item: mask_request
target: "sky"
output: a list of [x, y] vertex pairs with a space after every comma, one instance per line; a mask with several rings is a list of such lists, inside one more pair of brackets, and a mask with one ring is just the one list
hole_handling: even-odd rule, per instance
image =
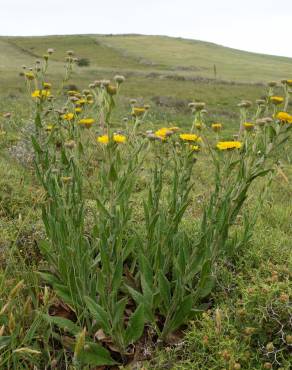
[[153, 35], [165, 35], [213, 42], [218, 44], [248, 51], [292, 57], [292, 0], [0, 0], [0, 35], [35, 36], [39, 35], [76, 34], [110, 34], [133, 33]]

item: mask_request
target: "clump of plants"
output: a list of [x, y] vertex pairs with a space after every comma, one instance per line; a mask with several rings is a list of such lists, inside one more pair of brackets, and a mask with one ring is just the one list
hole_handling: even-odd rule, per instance
[[[42, 219], [47, 237], [38, 244], [47, 266], [37, 273], [65, 308], [66, 315], [48, 305], [48, 292], [39, 317], [52, 327], [51, 341], [56, 345], [67, 339], [66, 354], [59, 354], [59, 363], [68, 361], [76, 367], [126, 364], [134, 359], [143, 358], [142, 343], [169, 343], [171, 337], [192, 321], [202, 317], [210, 294], [216, 285], [217, 262], [230, 258], [233, 251], [245, 247], [251, 232], [251, 222], [246, 216], [241, 223], [243, 209], [251, 186], [257, 178], [265, 176], [273, 170], [278, 149], [287, 140], [292, 121], [291, 115], [277, 108], [285, 101], [268, 94], [260, 113], [247, 125], [250, 103], [241, 103], [241, 122], [236, 138], [221, 138], [222, 125], [218, 123], [209, 128], [204, 121], [205, 102], [190, 103], [194, 123], [188, 132], [183, 132], [178, 126], [163, 127], [156, 131], [145, 132], [144, 127], [150, 106], [139, 106], [132, 100], [129, 114], [118, 129], [112, 125], [111, 119], [116, 103], [115, 98], [124, 82], [124, 76], [116, 76], [113, 82], [106, 80], [95, 81], [84, 91], [68, 90], [65, 101], [53, 95], [53, 87], [46, 79], [49, 58], [45, 58], [44, 64], [34, 71], [27, 72], [24, 76], [31, 99], [34, 128], [31, 138], [33, 147], [36, 176], [45, 193], [45, 199], [42, 203]], [[202, 155], [210, 160], [214, 180], [210, 196], [206, 201], [199, 226], [190, 231], [183, 228], [183, 220], [188, 209], [195, 207], [191, 193], [196, 184], [196, 163]], [[134, 201], [142, 167], [144, 172], [143, 198], [139, 201]], [[65, 81], [70, 77], [74, 62], [71, 51], [67, 58]], [[10, 343], [10, 334], [4, 323], [5, 348]], [[136, 221], [133, 207], [137, 208], [142, 220]]]

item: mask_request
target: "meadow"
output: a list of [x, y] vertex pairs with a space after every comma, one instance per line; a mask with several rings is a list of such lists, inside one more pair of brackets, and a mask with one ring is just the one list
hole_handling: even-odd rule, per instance
[[243, 52], [204, 42], [157, 36], [125, 35], [83, 35], [85, 36], [0, 37], [0, 266], [0, 369], [289, 369], [291, 365], [292, 329], [291, 294], [291, 254], [292, 238], [291, 175], [291, 116], [292, 59]]

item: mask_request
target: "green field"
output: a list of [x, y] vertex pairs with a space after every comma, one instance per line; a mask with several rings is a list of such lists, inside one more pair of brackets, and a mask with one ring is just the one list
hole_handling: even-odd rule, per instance
[[[208, 141], [233, 140], [233, 135], [238, 133], [240, 119], [239, 102], [246, 99], [253, 103], [245, 120], [253, 122], [257, 99], [266, 98], [268, 81], [278, 81], [273, 94], [283, 95], [280, 79], [292, 79], [292, 59], [245, 52], [205, 42], [160, 36], [128, 35], [78, 35], [72, 36], [20, 37], [0, 37], [0, 370], [36, 369], [105, 370], [111, 369], [152, 370], [174, 369], [179, 370], [255, 370], [268, 369], [289, 370], [291, 365], [292, 327], [291, 301], [292, 297], [291, 273], [292, 263], [292, 177], [291, 136], [266, 162], [273, 170], [271, 174], [262, 173], [249, 190], [245, 206], [238, 216], [229, 235], [230, 245], [214, 264], [215, 288], [200, 301], [190, 321], [159, 341], [147, 325], [141, 341], [129, 348], [136, 354], [122, 357], [108, 338], [102, 342], [120, 366], [86, 366], [74, 361], [75, 335], [63, 324], [60, 330], [43, 316], [68, 318], [78, 325], [79, 320], [70, 304], [62, 305], [67, 296], [52, 288], [54, 282], [45, 283], [38, 271], [55, 272], [53, 259], [48, 263], [40, 249], [41, 242], [49, 239], [42, 221], [42, 208], [51, 201], [36, 175], [30, 136], [35, 134], [31, 112], [36, 108], [25, 87], [24, 77], [20, 76], [23, 65], [34, 68], [36, 60], [41, 60], [49, 47], [55, 50], [50, 59], [46, 81], [51, 82], [53, 93], [57, 92], [64, 70], [66, 51], [73, 50], [75, 57], [88, 59], [89, 66], [75, 66], [72, 75], [57, 98], [56, 107], [61, 107], [65, 100], [65, 89], [87, 89], [90, 82], [102, 79], [112, 79], [117, 74], [125, 76], [110, 123], [114, 129], [125, 130], [123, 118], [128, 117], [131, 126], [130, 99], [135, 98], [139, 105], [150, 104], [150, 111], [138, 130], [138, 143], [146, 130], [177, 125], [182, 131], [189, 132], [193, 119], [188, 102], [205, 102], [207, 111], [205, 122]], [[190, 192], [190, 201], [178, 230], [187, 242], [195, 246], [200, 230], [201, 219], [213, 193], [216, 170], [204, 146], [190, 176], [194, 184]], [[160, 165], [170, 154], [166, 144], [155, 143], [152, 149], [146, 148], [146, 160], [139, 169], [130, 204], [131, 215], [121, 240], [134, 238], [136, 251], [147, 242], [144, 226], [143, 201], [149, 199], [149, 186], [154, 164]], [[84, 179], [85, 236], [91, 244], [91, 225], [96, 221], [95, 195], [105, 196], [107, 189], [102, 187], [104, 177], [99, 174], [102, 163], [102, 151], [96, 151], [95, 136], [101, 134], [100, 127], [93, 127], [84, 134], [80, 142], [88, 156], [80, 165]], [[162, 207], [169, 201], [167, 197], [173, 186], [172, 167], [167, 165], [163, 176]], [[125, 168], [135, 150], [135, 142], [131, 151], [125, 148], [121, 168]], [[137, 263], [135, 255], [124, 261], [125, 265], [133, 263], [133, 271], [126, 271], [124, 278], [131, 277]], [[209, 130], [213, 122], [221, 122], [224, 128], [219, 135]], [[231, 247], [242, 240], [246, 224], [250, 233], [233, 251]], [[15, 297], [11, 292], [17, 283], [23, 280], [23, 284]], [[44, 124], [50, 124], [51, 116], [44, 113]], [[232, 181], [231, 170], [226, 172], [226, 178]], [[6, 112], [12, 112], [11, 118], [4, 118]], [[118, 216], [123, 211], [122, 207], [116, 210]], [[127, 310], [133, 310], [133, 299]], [[163, 322], [159, 313], [156, 322]], [[253, 154], [259, 157], [263, 154], [259, 151]], [[94, 266], [101, 262], [94, 258]], [[126, 293], [123, 286], [119, 294]], [[54, 149], [50, 159], [54, 161]], [[99, 209], [99, 217], [105, 217]], [[171, 242], [181, 242], [170, 238]]]

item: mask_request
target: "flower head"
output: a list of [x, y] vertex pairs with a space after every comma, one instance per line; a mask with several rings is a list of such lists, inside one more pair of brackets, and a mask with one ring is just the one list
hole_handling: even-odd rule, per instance
[[132, 116], [139, 117], [145, 114], [146, 110], [145, 107], [134, 107], [132, 110]]
[[92, 118], [82, 118], [84, 119], [79, 120], [78, 124], [81, 126], [88, 128], [90, 128], [95, 122], [96, 121]]
[[109, 143], [109, 139], [108, 135], [104, 135], [97, 137], [97, 139], [96, 139], [98, 143], [104, 144], [108, 144]]
[[114, 78], [114, 80], [118, 83], [116, 84], [120, 84], [124, 82], [125, 81], [125, 77], [121, 75], [116, 75]]
[[179, 136], [181, 140], [191, 142], [196, 142], [201, 141], [201, 137], [198, 136], [194, 134], [180, 134]]
[[247, 109], [251, 107], [252, 106], [252, 102], [247, 100], [242, 100], [238, 105], [239, 108], [243, 108]]
[[52, 85], [50, 84], [52, 83], [44, 82], [43, 84], [43, 88], [46, 90], [50, 90]]
[[33, 72], [31, 71], [29, 72], [27, 72], [24, 74], [27, 79], [30, 80], [34, 80], [35, 78], [35, 76]]
[[126, 141], [126, 136], [119, 134], [114, 134], [113, 137], [114, 142], [119, 143], [125, 143]]
[[[125, 143], [126, 141], [126, 136], [119, 134], [114, 134], [113, 137], [113, 141], [117, 143]], [[108, 144], [110, 140], [108, 135], [103, 135], [96, 138], [97, 142], [103, 144]]]
[[253, 123], [245, 122], [243, 124], [244, 129], [248, 131], [252, 131], [254, 129], [254, 125]]
[[200, 146], [196, 145], [190, 145], [190, 149], [193, 151], [197, 152], [200, 151]]
[[164, 140], [168, 137], [172, 135], [174, 133], [171, 129], [167, 128], [163, 127], [165, 128], [162, 128], [156, 131], [155, 134], [158, 138], [159, 137]]
[[179, 127], [173, 126], [175, 127], [171, 127], [168, 129], [174, 133], [179, 131], [181, 129]]
[[106, 86], [106, 90], [108, 93], [108, 94], [112, 96], [117, 94], [117, 87], [113, 85], [110, 84]]
[[45, 129], [47, 132], [51, 132], [53, 129], [53, 125], [47, 125]]
[[273, 122], [273, 119], [270, 117], [262, 117], [264, 118], [260, 118], [256, 120], [256, 124], [259, 126], [264, 126], [266, 124]]
[[242, 143], [238, 141], [220, 141], [222, 142], [218, 142], [216, 146], [218, 150], [227, 150], [240, 149], [242, 145]]
[[212, 130], [215, 132], [217, 132], [221, 130], [223, 126], [221, 123], [213, 123], [211, 126]]
[[292, 115], [288, 114], [290, 113], [284, 112], [278, 112], [276, 116], [277, 119], [284, 123], [292, 123]]
[[70, 121], [74, 118], [74, 114], [72, 113], [66, 113], [61, 116], [64, 120]]
[[279, 105], [283, 103], [284, 99], [283, 97], [279, 96], [271, 96], [270, 99], [271, 103], [275, 105]]
[[36, 90], [32, 92], [31, 96], [34, 98], [45, 98], [51, 95], [51, 92], [48, 90]]
[[195, 110], [196, 111], [202, 111], [205, 107], [206, 104], [203, 102], [192, 102], [194, 103], [189, 103], [189, 106], [190, 108]]

